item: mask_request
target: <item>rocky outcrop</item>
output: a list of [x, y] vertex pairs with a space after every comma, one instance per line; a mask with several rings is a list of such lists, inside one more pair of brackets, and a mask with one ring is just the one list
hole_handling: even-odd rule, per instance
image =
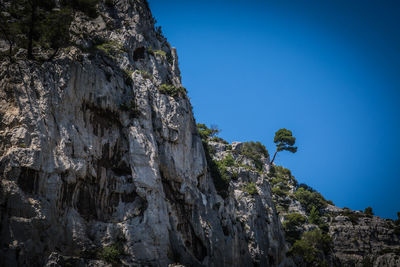
[[[347, 208], [341, 208], [334, 206], [332, 202], [326, 200], [317, 192], [311, 188], [305, 185], [298, 185], [297, 181], [291, 174], [289, 170], [281, 167], [275, 167], [275, 174], [269, 173], [269, 181], [271, 185], [273, 194], [273, 199], [276, 205], [288, 239], [297, 231], [299, 240], [301, 233], [308, 232], [320, 228], [330, 236], [332, 242], [329, 251], [315, 262], [316, 265], [324, 263], [330, 266], [400, 266], [400, 225], [392, 220], [366, 214], [361, 211], [353, 211]], [[296, 214], [306, 219], [297, 225], [295, 231], [288, 223], [292, 214]], [[318, 215], [313, 217], [310, 211], [310, 205], [319, 206]], [[300, 194], [298, 189], [309, 192], [312, 194]], [[299, 265], [305, 264], [300, 258], [296, 263]]]
[[[118, 0], [112, 8], [100, 2], [98, 18], [91, 19], [77, 12], [71, 27], [74, 45], [62, 50], [51, 62], [25, 61], [22, 51], [14, 63], [5, 58], [1, 63], [0, 75], [0, 266], [109, 266], [115, 264], [130, 266], [165, 266], [176, 263], [192, 266], [283, 266], [293, 264], [285, 256], [286, 246], [282, 229], [271, 198], [271, 192], [264, 174], [241, 166], [224, 199], [216, 192], [189, 102], [181, 83], [177, 54], [160, 32], [154, 29], [154, 22], [146, 1]], [[250, 182], [255, 183], [257, 194], [246, 193], [242, 186]], [[159, 90], [162, 84], [168, 85], [165, 90]]]
[[369, 263], [374, 266], [400, 266], [400, 232], [396, 230], [396, 226], [392, 220], [386, 220], [376, 216], [367, 216], [359, 211], [351, 211], [348, 209], [341, 209], [329, 207], [326, 210], [329, 220], [329, 232], [333, 239], [334, 251], [335, 256], [338, 258], [343, 266], [365, 266]]

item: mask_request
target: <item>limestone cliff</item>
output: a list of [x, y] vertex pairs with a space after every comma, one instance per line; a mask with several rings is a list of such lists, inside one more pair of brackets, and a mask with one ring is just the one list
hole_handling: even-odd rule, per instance
[[[13, 60], [4, 57], [0, 63], [0, 266], [256, 266], [400, 266], [400, 220], [395, 222], [334, 206], [313, 189], [298, 184], [288, 169], [270, 164], [268, 152], [260, 143], [228, 143], [217, 137], [208, 136], [197, 129], [190, 102], [181, 81], [177, 53], [154, 25], [155, 21], [145, 0], [103, 0], [97, 6], [99, 16], [91, 18], [80, 12], [75, 13], [70, 29], [72, 45], [63, 49], [51, 60], [43, 61], [43, 49], [34, 50], [38, 60], [27, 60], [23, 48], [17, 52]], [[0, 39], [0, 51], [7, 51], [7, 43]]]
[[[52, 61], [30, 61], [25, 59], [23, 50], [17, 53], [15, 63], [3, 58], [0, 70], [0, 266], [109, 266], [113, 265], [136, 266], [165, 266], [176, 263], [192, 266], [289, 266], [294, 263], [285, 257], [287, 249], [283, 231], [272, 200], [271, 193], [265, 174], [242, 167], [224, 199], [216, 192], [200, 137], [196, 128], [190, 103], [181, 82], [177, 54], [160, 32], [155, 30], [153, 18], [145, 0], [118, 0], [112, 8], [102, 0], [98, 6], [100, 16], [93, 20], [78, 12], [70, 28], [74, 45], [62, 50]], [[249, 182], [256, 184], [257, 194], [248, 193], [242, 187]], [[264, 169], [268, 169], [269, 158], [264, 158]]]
[[[327, 201], [318, 192], [304, 184], [299, 184], [288, 169], [277, 166], [274, 172], [269, 172], [268, 177], [273, 193], [273, 199], [275, 203], [285, 230], [287, 240], [292, 244], [299, 240], [304, 240], [303, 233], [309, 233], [315, 231], [325, 232], [330, 238], [330, 245], [325, 251], [314, 253], [314, 262], [332, 266], [400, 266], [400, 220], [394, 221], [390, 219], [385, 219], [358, 211], [353, 211], [347, 208], [335, 207], [331, 201]], [[293, 245], [288, 254], [292, 256], [298, 266], [309, 266], [312, 260], [305, 260], [304, 253], [298, 253], [302, 250], [296, 250]]]

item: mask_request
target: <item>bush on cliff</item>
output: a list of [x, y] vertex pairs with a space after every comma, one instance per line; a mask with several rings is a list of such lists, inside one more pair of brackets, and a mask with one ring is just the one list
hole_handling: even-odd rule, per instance
[[241, 150], [241, 154], [245, 156], [253, 161], [257, 170], [262, 171], [263, 169], [263, 161], [260, 159], [263, 157], [268, 158], [269, 154], [267, 150], [264, 145], [263, 145], [259, 142], [245, 142], [247, 143], [243, 143]]
[[327, 202], [326, 201], [322, 195], [311, 188], [309, 187], [306, 189], [302, 186], [298, 188], [294, 194], [296, 198], [301, 204], [304, 207], [308, 214], [310, 213], [313, 207], [314, 207], [319, 211], [327, 206]]
[[251, 195], [255, 195], [258, 194], [257, 188], [255, 183], [253, 182], [249, 182], [251, 183], [248, 183], [244, 186], [243, 191], [244, 191]]
[[217, 126], [211, 126], [209, 129], [205, 124], [199, 123], [197, 123], [197, 129], [200, 136], [202, 140], [206, 140], [206, 141], [210, 138], [215, 137], [220, 131]]
[[165, 94], [174, 97], [185, 97], [187, 93], [187, 90], [183, 87], [177, 87], [173, 85], [169, 84], [163, 84], [159, 87], [159, 91], [161, 94]]
[[332, 238], [327, 234], [325, 234], [318, 228], [308, 232], [303, 233], [301, 239], [296, 241], [290, 249], [288, 255], [293, 257], [295, 261], [298, 266], [321, 266], [326, 265], [325, 256], [331, 253], [332, 247]]
[[367, 207], [366, 209], [365, 207], [364, 214], [368, 217], [372, 217], [374, 215], [373, 211], [371, 207]]
[[286, 239], [288, 242], [293, 244], [296, 240], [300, 239], [301, 233], [301, 226], [306, 222], [306, 218], [300, 214], [298, 213], [290, 213], [285, 216], [285, 220], [283, 224], [284, 232], [285, 230], [285, 235]]
[[119, 243], [114, 243], [99, 250], [98, 254], [98, 258], [103, 260], [114, 265], [120, 263], [120, 258], [125, 255], [122, 245]]

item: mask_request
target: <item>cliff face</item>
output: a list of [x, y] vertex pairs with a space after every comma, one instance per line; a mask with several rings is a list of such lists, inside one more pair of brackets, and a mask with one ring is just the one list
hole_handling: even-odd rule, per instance
[[[0, 266], [105, 266], [111, 264], [165, 266], [171, 263], [179, 263], [191, 266], [272, 266], [293, 264], [285, 257], [286, 247], [283, 233], [264, 174], [242, 168], [225, 199], [217, 194], [208, 168], [203, 146], [195, 125], [190, 103], [181, 85], [176, 52], [159, 32], [154, 29], [154, 21], [145, 1], [119, 0], [112, 9], [101, 2], [99, 8], [100, 16], [93, 20], [77, 12], [71, 27], [74, 45], [62, 51], [50, 62], [27, 61], [21, 58], [15, 62], [2, 61], [0, 71]], [[256, 182], [258, 193], [254, 195], [245, 192], [242, 185], [249, 182]]]
[[[76, 13], [70, 29], [73, 45], [64, 49], [51, 61], [26, 61], [23, 49], [16, 54], [16, 61], [1, 60], [0, 70], [0, 266], [166, 266], [173, 263], [189, 266], [377, 266], [400, 266], [400, 226], [396, 222], [333, 206], [310, 188], [299, 186], [290, 171], [278, 166], [271, 166], [268, 153], [260, 143], [227, 143], [217, 138], [205, 137], [197, 130], [189, 99], [181, 83], [177, 54], [154, 24], [154, 20], [145, 0], [118, 0], [110, 7], [110, 1], [100, 1], [98, 18], [91, 19], [81, 13]], [[6, 42], [0, 39], [0, 51], [7, 51]], [[44, 52], [37, 49], [36, 56]]]
[[[275, 167], [276, 171], [268, 174], [274, 200], [286, 233], [286, 239], [292, 243], [296, 240], [304, 240], [303, 233], [320, 230], [327, 234], [330, 238], [330, 246], [323, 252], [314, 253], [314, 263], [324, 263], [330, 266], [400, 266], [400, 221], [385, 219], [358, 211], [353, 211], [347, 208], [340, 208], [325, 200], [318, 192], [304, 185], [299, 185], [296, 179], [291, 175], [290, 171], [281, 167]], [[315, 265], [305, 259], [304, 254], [300, 255], [301, 250], [292, 250], [297, 246], [292, 246], [289, 253], [293, 258], [298, 266], [306, 266]], [[312, 211], [312, 206], [320, 208]], [[313, 245], [318, 249], [318, 243]]]

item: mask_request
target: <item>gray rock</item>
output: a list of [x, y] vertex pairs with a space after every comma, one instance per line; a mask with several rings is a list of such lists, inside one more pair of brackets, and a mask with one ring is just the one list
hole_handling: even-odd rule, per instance
[[[228, 197], [224, 199], [216, 193], [188, 98], [168, 96], [159, 92], [158, 88], [163, 82], [182, 87], [176, 50], [171, 48], [166, 39], [156, 33], [152, 16], [145, 1], [119, 0], [112, 11], [99, 4], [100, 16], [92, 20], [79, 13], [75, 17], [71, 29], [76, 46], [63, 50], [53, 61], [40, 64], [23, 60], [14, 63], [4, 60], [0, 67], [0, 208], [1, 236], [0, 266], [62, 266], [67, 263], [76, 266], [111, 266], [102, 257], [102, 251], [112, 248], [124, 266], [166, 266], [171, 263], [180, 266], [287, 266], [293, 263], [285, 257], [286, 246], [282, 229], [272, 201], [269, 186], [261, 174], [241, 168], [238, 179], [232, 182]], [[80, 48], [93, 48], [94, 40], [104, 40], [114, 46], [111, 52], [97, 50], [90, 52]], [[253, 196], [243, 191], [243, 186], [249, 182], [256, 182], [258, 194]], [[155, 51], [161, 50], [170, 56], [169, 60], [160, 53], [148, 53], [149, 46]]]

